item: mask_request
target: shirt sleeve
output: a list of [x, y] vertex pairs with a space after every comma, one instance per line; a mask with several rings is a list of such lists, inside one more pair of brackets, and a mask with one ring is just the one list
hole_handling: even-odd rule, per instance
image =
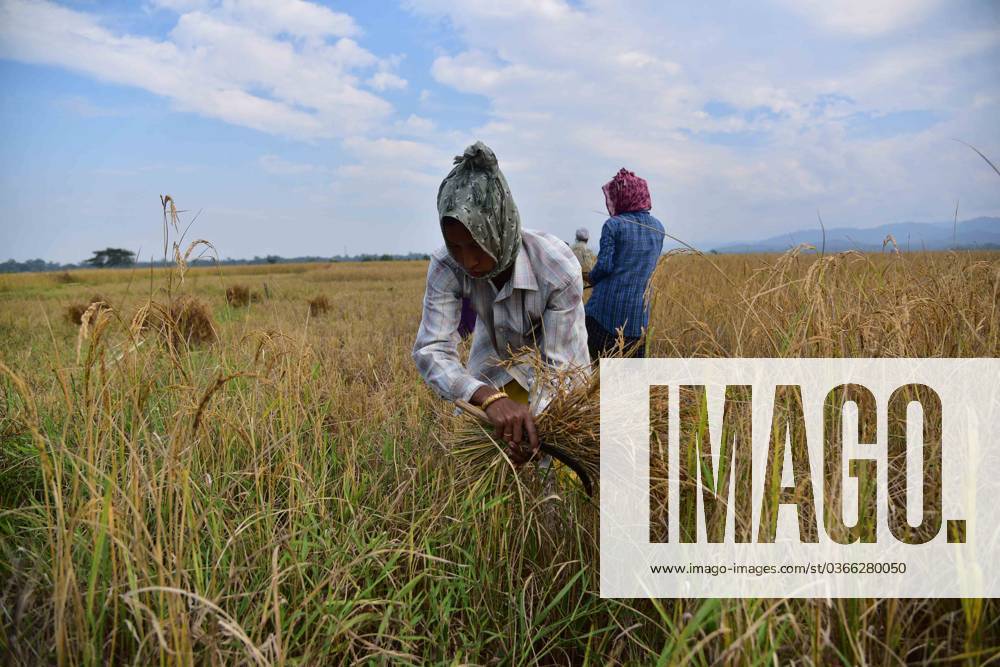
[[432, 257], [429, 267], [421, 321], [412, 352], [412, 356], [420, 374], [439, 396], [450, 401], [459, 399], [468, 400], [483, 383], [475, 378], [463, 367], [458, 351], [459, 335], [457, 331], [461, 313], [461, 288], [453, 272], [437, 258]]
[[599, 247], [599, 251], [596, 262], [590, 272], [589, 278], [591, 283], [595, 284], [602, 280], [611, 274], [614, 265], [615, 243], [615, 236], [611, 221], [610, 219], [603, 225]]

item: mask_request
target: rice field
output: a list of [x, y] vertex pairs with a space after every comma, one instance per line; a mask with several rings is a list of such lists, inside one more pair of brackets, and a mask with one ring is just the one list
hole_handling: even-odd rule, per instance
[[[1000, 662], [1000, 607], [995, 600], [735, 600], [715, 599], [601, 600], [597, 593], [596, 512], [570, 476], [557, 477], [559, 496], [548, 495], [530, 468], [518, 480], [476, 478], [444, 444], [455, 425], [451, 410], [426, 387], [409, 359], [423, 296], [426, 261], [264, 266], [179, 270], [94, 270], [0, 276], [0, 651], [11, 664], [219, 664], [816, 665], [983, 664]], [[1000, 351], [1000, 253], [898, 253], [889, 248], [882, 255], [790, 253], [779, 256], [665, 255], [651, 285], [650, 355], [739, 357], [862, 356], [996, 357]], [[156, 325], [180, 298], [196, 305], [192, 327], [208, 325], [214, 334], [193, 345]]]

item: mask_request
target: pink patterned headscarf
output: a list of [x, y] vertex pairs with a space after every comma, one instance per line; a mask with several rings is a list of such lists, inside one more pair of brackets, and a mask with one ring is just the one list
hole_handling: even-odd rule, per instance
[[602, 188], [605, 195], [607, 208], [609, 215], [614, 216], [618, 214], [633, 211], [651, 210], [651, 200], [646, 180], [623, 168]]

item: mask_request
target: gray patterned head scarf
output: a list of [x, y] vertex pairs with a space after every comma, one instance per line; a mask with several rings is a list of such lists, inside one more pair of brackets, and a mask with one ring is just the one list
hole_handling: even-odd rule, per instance
[[443, 220], [447, 217], [457, 219], [466, 227], [477, 244], [496, 261], [494, 269], [481, 279], [493, 278], [512, 266], [516, 258], [521, 242], [521, 228], [519, 214], [505, 178], [499, 168], [496, 157], [492, 150], [480, 141], [466, 148], [463, 154], [454, 158], [455, 166], [443, 181], [439, 189], [437, 203], [443, 233]]

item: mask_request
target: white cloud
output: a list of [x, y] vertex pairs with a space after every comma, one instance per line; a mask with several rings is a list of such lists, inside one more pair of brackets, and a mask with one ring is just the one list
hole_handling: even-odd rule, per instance
[[513, 87], [522, 87], [546, 85], [556, 83], [559, 75], [525, 65], [501, 63], [483, 52], [474, 50], [461, 53], [454, 57], [444, 56], [437, 58], [432, 65], [432, 73], [438, 81], [465, 92], [488, 94]]
[[195, 7], [188, 3], [166, 40], [112, 33], [94, 16], [46, 2], [6, 1], [0, 8], [0, 57], [69, 68], [114, 83], [138, 87], [167, 98], [178, 108], [267, 132], [305, 138], [340, 137], [368, 131], [386, 118], [393, 110], [389, 103], [359, 86], [358, 73], [380, 66], [381, 61], [348, 36], [360, 32], [350, 17], [310, 3], [231, 2]]
[[325, 37], [352, 37], [360, 34], [360, 30], [351, 16], [302, 0], [284, 0], [277, 2], [270, 0], [224, 0], [221, 10], [224, 15], [231, 16], [234, 21], [263, 29], [268, 34], [273, 36], [285, 33], [300, 37], [318, 38]]
[[403, 134], [414, 136], [427, 136], [436, 130], [436, 125], [431, 119], [412, 114], [404, 120], [396, 123], [397, 130]]
[[[345, 140], [343, 145], [350, 162], [333, 170], [333, 177], [323, 192], [314, 196], [326, 206], [336, 211], [337, 220], [364, 221], [364, 233], [345, 232], [345, 236], [352, 234], [355, 242], [373, 250], [397, 252], [424, 251], [441, 244], [436, 213], [436, 193], [441, 180], [451, 168], [456, 150], [453, 145], [443, 148], [431, 131], [433, 139], [353, 138]], [[407, 123], [420, 126], [423, 120], [412, 116]], [[351, 223], [350, 228], [359, 226]]]
[[149, 3], [151, 7], [166, 9], [176, 12], [186, 12], [196, 10], [202, 10], [210, 8], [213, 4], [212, 0], [153, 0]]
[[277, 175], [300, 175], [320, 170], [316, 165], [305, 163], [292, 162], [275, 155], [264, 155], [257, 159], [259, 166], [266, 172]]
[[936, 8], [943, 4], [943, 0], [778, 0], [782, 5], [803, 16], [808, 20], [826, 29], [866, 37], [872, 37], [904, 28], [916, 23]]
[[376, 90], [383, 91], [390, 89], [405, 89], [407, 86], [407, 81], [397, 75], [387, 71], [380, 71], [373, 75], [368, 81], [369, 85]]
[[395, 164], [406, 167], [427, 168], [439, 170], [442, 165], [450, 165], [451, 156], [431, 144], [412, 140], [383, 138], [373, 139], [358, 137], [353, 137], [344, 140], [344, 146], [350, 153], [367, 162], [388, 165]]
[[854, 96], [886, 104], [892, 100], [898, 105], [954, 104], [950, 97], [961, 80], [962, 61], [1000, 47], [1000, 30], [977, 30], [950, 34], [942, 37], [922, 39], [915, 43], [888, 49], [875, 55], [861, 68], [827, 84], [839, 86], [851, 91]]
[[273, 36], [284, 34], [302, 38], [345, 37], [354, 37], [360, 34], [360, 29], [350, 15], [333, 11], [325, 7], [301, 0], [283, 0], [279, 2], [266, 0], [154, 0], [152, 5], [178, 13], [201, 12], [212, 13], [228, 23], [245, 25], [262, 34]]
[[[890, 40], [876, 37], [906, 24], [912, 31], [935, 4], [920, 0], [907, 11], [899, 2], [872, 12], [849, 2], [844, 13], [832, 18], [816, 10], [811, 16], [834, 36], [790, 35], [785, 39], [761, 22], [781, 18], [791, 27], [798, 21], [791, 15], [759, 17], [756, 8], [705, 8], [694, 21], [688, 8], [640, 6], [601, 0], [586, 3], [582, 9], [554, 2], [546, 14], [517, 3], [499, 8], [484, 1], [453, 5], [436, 0], [411, 0], [415, 10], [448, 20], [458, 35], [453, 52], [437, 57], [431, 72], [440, 84], [487, 97], [489, 120], [471, 132], [495, 149], [528, 226], [543, 226], [567, 235], [582, 222], [600, 223], [600, 185], [622, 166], [638, 171], [651, 182], [654, 206], [675, 235], [712, 244], [727, 238], [753, 238], [785, 229], [813, 225], [816, 207], [843, 224], [871, 224], [901, 219], [922, 208], [929, 212], [937, 198], [949, 199], [971, 171], [941, 173], [939, 155], [956, 152], [949, 139], [954, 132], [1000, 138], [986, 108], [997, 91], [996, 80], [984, 80], [982, 59], [998, 47], [1000, 32], [934, 28], [933, 38], [917, 32]], [[891, 118], [890, 111], [930, 110], [938, 120], [927, 129], [853, 137], [850, 118]], [[854, 35], [871, 36], [864, 51], [856, 49]], [[729, 105], [726, 113], [705, 112], [711, 102]], [[980, 200], [997, 202], [995, 194], [982, 192]], [[610, 35], [629, 35], [627, 46]], [[968, 59], [980, 59], [978, 75]]]
[[514, 20], [518, 21], [529, 20], [555, 21], [570, 18], [576, 14], [574, 8], [563, 0], [510, 0], [500, 3], [489, 0], [471, 0], [458, 4], [445, 0], [409, 0], [407, 4], [422, 11], [455, 16], [466, 16], [479, 18], [491, 22]]
[[675, 75], [679, 74], [682, 68], [679, 64], [672, 62], [662, 60], [643, 52], [637, 51], [625, 51], [617, 55], [617, 61], [624, 66], [639, 69], [643, 69], [655, 71], [659, 70], [669, 75]]

